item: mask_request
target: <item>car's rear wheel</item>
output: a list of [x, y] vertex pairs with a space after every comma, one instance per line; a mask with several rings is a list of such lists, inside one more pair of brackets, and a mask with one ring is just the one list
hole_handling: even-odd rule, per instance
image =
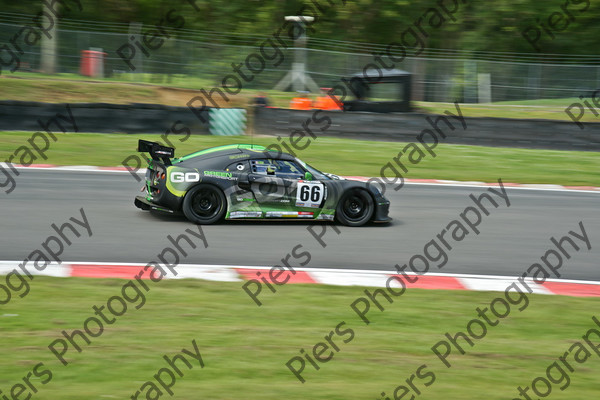
[[183, 214], [192, 222], [199, 224], [212, 224], [219, 221], [224, 215], [226, 211], [226, 200], [222, 191], [215, 186], [208, 184], [199, 184], [191, 189], [185, 196], [183, 204]]
[[348, 226], [361, 226], [368, 222], [372, 217], [374, 210], [374, 202], [372, 197], [367, 191], [360, 189], [351, 189], [342, 195], [336, 210], [336, 218], [341, 223]]

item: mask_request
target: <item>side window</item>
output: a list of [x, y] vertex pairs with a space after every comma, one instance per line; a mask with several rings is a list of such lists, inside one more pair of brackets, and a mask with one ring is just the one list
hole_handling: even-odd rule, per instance
[[225, 169], [225, 171], [232, 172], [247, 172], [250, 170], [250, 166], [248, 161], [238, 161], [228, 165]]
[[282, 160], [274, 160], [277, 164], [276, 175], [285, 178], [300, 179], [304, 176], [302, 169], [296, 164], [294, 162]]
[[259, 159], [250, 161], [251, 165], [251, 172], [263, 175], [274, 175], [276, 168], [271, 159]]
[[251, 171], [258, 174], [275, 176], [283, 178], [296, 179], [300, 179], [304, 176], [303, 169], [295, 163], [290, 161], [269, 159], [261, 159], [259, 160], [251, 160]]

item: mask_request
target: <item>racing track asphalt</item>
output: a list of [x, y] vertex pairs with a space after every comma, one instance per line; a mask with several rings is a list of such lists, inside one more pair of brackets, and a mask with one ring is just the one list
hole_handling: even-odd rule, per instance
[[[1, 195], [0, 260], [22, 260], [52, 233], [51, 223], [61, 224], [72, 216], [80, 218], [79, 208], [83, 207], [92, 227], [93, 236], [75, 239], [62, 255], [62, 261], [131, 262], [149, 263], [168, 244], [166, 234], [178, 235], [188, 228], [195, 228], [182, 216], [158, 215], [136, 209], [132, 202], [142, 186], [131, 175], [122, 173], [75, 172], [30, 169], [20, 171], [14, 192]], [[394, 272], [394, 265], [407, 263], [412, 255], [423, 252], [423, 246], [472, 203], [467, 195], [484, 192], [486, 187], [467, 187], [424, 185], [406, 185], [396, 193], [390, 187], [385, 195], [391, 200], [390, 214], [394, 219], [391, 224], [352, 228], [336, 225], [342, 231], [338, 236], [329, 224], [324, 239], [328, 247], [322, 248], [306, 229], [316, 224], [315, 231], [320, 232], [324, 224], [293, 221], [271, 222], [249, 221], [235, 221], [202, 227], [210, 246], [191, 252], [181, 263], [270, 266], [276, 264], [298, 244], [311, 253], [311, 260], [307, 267], [385, 270]], [[552, 247], [550, 236], [565, 236], [570, 229], [579, 232], [578, 222], [582, 220], [592, 243], [591, 251], [581, 250], [564, 264], [562, 279], [600, 280], [600, 195], [596, 193], [513, 189], [507, 188], [511, 204], [508, 209], [504, 204], [492, 210], [479, 227], [481, 233], [477, 236], [472, 233], [448, 251], [449, 261], [441, 270], [434, 266], [429, 272], [459, 273], [493, 275], [518, 275]]]

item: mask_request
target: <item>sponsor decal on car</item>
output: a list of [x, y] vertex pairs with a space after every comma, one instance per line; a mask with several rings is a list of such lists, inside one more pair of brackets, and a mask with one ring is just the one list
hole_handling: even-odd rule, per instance
[[334, 215], [330, 214], [321, 214], [315, 219], [320, 220], [333, 221], [334, 219]]
[[230, 154], [229, 159], [235, 159], [248, 158], [251, 156], [248, 154], [240, 154], [236, 155], [231, 155]]
[[238, 178], [232, 175], [234, 174], [230, 172], [212, 171], [204, 171], [204, 176], [209, 176], [220, 179], [231, 180], [237, 180]]
[[232, 219], [237, 218], [261, 218], [262, 216], [262, 212], [260, 211], [234, 211], [236, 212], [231, 212], [228, 217]]
[[170, 177], [170, 181], [174, 183], [191, 182], [200, 182], [201, 180], [200, 174], [197, 172], [171, 172]]
[[306, 212], [286, 211], [269, 211], [265, 214], [266, 218], [313, 218], [315, 213], [311, 212]]

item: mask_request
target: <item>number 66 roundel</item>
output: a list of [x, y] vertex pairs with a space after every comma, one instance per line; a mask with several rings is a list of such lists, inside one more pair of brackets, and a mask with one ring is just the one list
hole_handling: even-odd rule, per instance
[[298, 181], [296, 199], [296, 207], [305, 207], [318, 208], [323, 200], [325, 195], [325, 189], [323, 183], [316, 181]]

